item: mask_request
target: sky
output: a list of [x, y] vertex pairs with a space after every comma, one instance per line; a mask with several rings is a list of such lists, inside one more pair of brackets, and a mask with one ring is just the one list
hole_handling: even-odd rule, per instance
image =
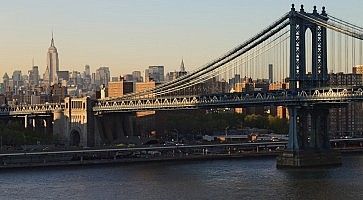
[[93, 73], [99, 66], [109, 66], [112, 76], [118, 76], [137, 70], [143, 71], [150, 65], [164, 65], [167, 71], [178, 70], [182, 57], [187, 70], [192, 70], [223, 54], [254, 35], [290, 10], [291, 4], [299, 5], [304, 4], [306, 10], [312, 10], [313, 5], [317, 5], [319, 12], [324, 5], [328, 13], [336, 17], [341, 18], [358, 25], [363, 25], [363, 1], [359, 0], [300, 1], [282, 0], [129, 0], [30, 0], [0, 0], [0, 78], [6, 71], [10, 76], [14, 70], [22, 70], [24, 75], [31, 68], [33, 57], [35, 65], [39, 66], [40, 73], [43, 74], [46, 67], [46, 58], [47, 50], [50, 45], [51, 33], [54, 32], [55, 45], [58, 49], [60, 64], [60, 70], [71, 70], [83, 71], [86, 64], [90, 65]]

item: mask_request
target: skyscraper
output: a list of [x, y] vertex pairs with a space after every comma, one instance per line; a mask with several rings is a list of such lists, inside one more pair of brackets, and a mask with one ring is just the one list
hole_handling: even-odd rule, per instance
[[29, 79], [29, 84], [35, 86], [33, 85], [38, 85], [39, 83], [39, 73], [38, 66], [34, 66], [31, 68], [33, 69], [28, 71]]
[[57, 49], [54, 44], [53, 33], [52, 34], [51, 44], [48, 50], [47, 57], [47, 66], [49, 70], [49, 82], [51, 85], [56, 84], [58, 83], [57, 78], [57, 71], [59, 71], [59, 62]]
[[273, 81], [273, 64], [269, 64], [268, 67], [269, 81], [269, 83], [273, 83], [274, 79]]
[[50, 83], [50, 79], [49, 81], [50, 76], [49, 73], [50, 75], [49, 67], [47, 66], [45, 71], [43, 75], [43, 82], [45, 85], [49, 85]]
[[101, 67], [96, 70], [95, 79], [96, 86], [97, 85], [103, 85], [107, 86], [109, 81], [110, 81], [110, 72], [109, 67]]
[[5, 91], [9, 91], [9, 77], [7, 73], [5, 73], [3, 77], [3, 86]]
[[185, 72], [185, 68], [184, 64], [183, 59], [182, 59], [180, 67], [180, 72]]
[[85, 77], [90, 77], [91, 75], [90, 70], [90, 66], [89, 65], [85, 65], [85, 72], [84, 70]]
[[133, 71], [132, 74], [134, 83], [135, 82], [143, 82], [143, 77], [141, 75], [141, 71]]
[[145, 76], [146, 78], [148, 74], [148, 81], [153, 80], [158, 83], [163, 82], [164, 82], [164, 66], [149, 66], [148, 71], [145, 70]]

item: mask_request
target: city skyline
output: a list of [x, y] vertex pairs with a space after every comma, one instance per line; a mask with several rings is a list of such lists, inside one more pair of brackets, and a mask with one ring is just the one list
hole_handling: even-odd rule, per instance
[[[335, 16], [344, 16], [347, 20], [358, 23], [360, 19], [353, 14], [359, 10], [361, 2], [357, 1], [350, 1], [357, 6], [352, 7], [347, 3], [343, 4], [336, 1], [323, 1], [316, 3], [309, 1], [272, 1], [247, 2], [232, 1], [229, 5], [216, 1], [208, 1], [209, 5], [205, 6], [205, 1], [194, 2], [190, 1], [183, 2], [171, 1], [153, 1], [146, 3], [142, 1], [135, 2], [129, 1], [123, 2], [111, 1], [99, 3], [95, 1], [91, 1], [72, 3], [66, 9], [59, 6], [68, 2], [62, 1], [49, 3], [40, 1], [19, 1], [5, 2], [0, 10], [3, 16], [4, 30], [0, 39], [1, 46], [0, 51], [0, 74], [9, 73], [15, 70], [28, 71], [32, 66], [32, 61], [34, 57], [34, 65], [39, 66], [40, 74], [44, 73], [47, 64], [46, 53], [49, 45], [52, 29], [54, 29], [54, 38], [57, 42], [60, 62], [59, 66], [60, 70], [75, 70], [82, 71], [85, 65], [90, 65], [92, 71], [102, 66], [110, 67], [112, 75], [120, 75], [136, 70], [143, 71], [147, 66], [156, 65], [164, 65], [168, 71], [178, 70], [182, 57], [186, 63], [188, 70], [192, 70], [204, 64], [245, 40], [272, 21], [271, 19], [280, 17], [292, 3], [298, 4], [303, 3], [307, 9], [317, 4], [318, 8], [325, 5], [328, 12], [333, 11]], [[52, 5], [57, 8], [53, 10], [47, 10]], [[257, 25], [253, 27], [248, 25], [252, 23]], [[75, 16], [79, 20], [72, 20]], [[214, 26], [223, 28], [215, 29]], [[350, 7], [349, 11], [345, 7]], [[223, 18], [218, 16], [223, 14]]]

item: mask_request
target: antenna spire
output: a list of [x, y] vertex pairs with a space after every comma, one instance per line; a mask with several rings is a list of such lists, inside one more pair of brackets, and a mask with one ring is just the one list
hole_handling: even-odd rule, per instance
[[51, 43], [51, 47], [54, 47], [54, 40], [53, 35], [53, 31], [52, 29], [52, 34]]

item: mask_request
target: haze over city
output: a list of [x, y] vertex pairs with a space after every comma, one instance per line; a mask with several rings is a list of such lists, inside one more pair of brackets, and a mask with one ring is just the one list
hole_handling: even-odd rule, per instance
[[21, 70], [25, 73], [32, 65], [32, 61], [34, 57], [34, 64], [39, 66], [40, 73], [44, 73], [46, 66], [46, 53], [50, 44], [51, 32], [54, 31], [55, 44], [59, 52], [60, 70], [82, 70], [87, 63], [93, 70], [101, 66], [106, 66], [110, 67], [111, 74], [115, 76], [127, 73], [133, 70], [142, 70], [151, 65], [164, 65], [168, 71], [177, 70], [183, 57], [188, 71], [204, 64], [233, 47], [241, 43], [286, 12], [291, 3], [299, 4], [304, 2], [306, 9], [316, 5], [320, 7], [324, 5], [336, 16], [342, 16], [354, 23], [360, 22], [358, 14], [363, 5], [361, 1], [350, 1], [345, 4], [339, 4], [340, 1], [321, 1], [317, 3], [313, 1], [231, 1], [227, 4], [221, 1], [101, 1], [38, 1], [14, 0], [16, 1], [3, 1], [0, 9], [2, 29], [0, 40], [0, 74], [10, 73], [14, 70]]
[[363, 17], [361, 0], [332, 1], [292, 0], [71, 0], [4, 0], [0, 5], [0, 171], [0, 199], [229, 199], [362, 199], [363, 173]]

